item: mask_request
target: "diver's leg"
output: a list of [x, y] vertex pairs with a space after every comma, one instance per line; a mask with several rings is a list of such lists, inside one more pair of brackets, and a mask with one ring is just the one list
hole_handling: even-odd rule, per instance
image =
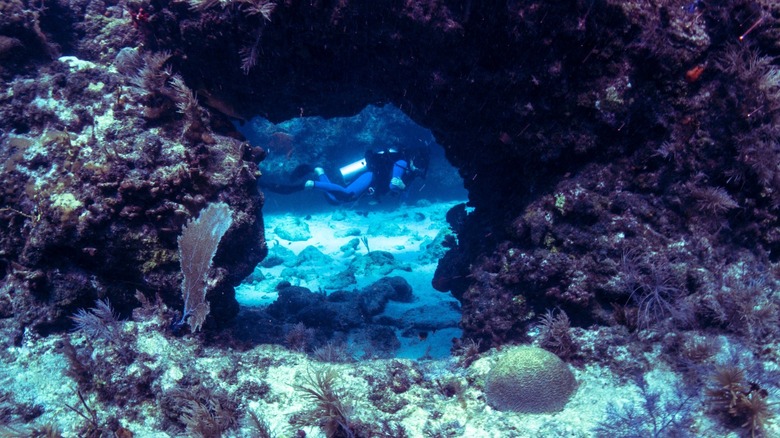
[[319, 175], [319, 180], [313, 182], [313, 187], [322, 191], [323, 191], [326, 198], [330, 203], [337, 204], [344, 201], [350, 196], [343, 186], [333, 183], [331, 183], [328, 177], [323, 173]]
[[361, 175], [346, 188], [340, 185], [331, 182], [325, 174], [319, 176], [319, 181], [313, 181], [313, 187], [324, 191], [329, 200], [333, 202], [348, 202], [353, 201], [363, 194], [369, 187], [373, 179], [373, 172], [367, 172]]
[[370, 186], [373, 180], [373, 172], [366, 172], [362, 174], [345, 188], [345, 192], [349, 193], [355, 199], [363, 194]]

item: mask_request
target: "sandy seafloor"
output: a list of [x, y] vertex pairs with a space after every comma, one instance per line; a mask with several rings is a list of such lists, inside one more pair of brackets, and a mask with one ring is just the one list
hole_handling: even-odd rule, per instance
[[[433, 327], [424, 341], [418, 336], [402, 336], [402, 332], [396, 333], [402, 345], [395, 357], [417, 359], [427, 355], [436, 358], [448, 357], [452, 338], [460, 336], [458, 303], [450, 294], [436, 291], [430, 284], [438, 261], [431, 252], [436, 236], [450, 228], [445, 220], [446, 213], [457, 202], [437, 203], [419, 201], [413, 206], [404, 206], [392, 210], [332, 208], [301, 216], [292, 212], [264, 215], [270, 256], [282, 254], [286, 262], [269, 268], [258, 266], [253, 275], [236, 289], [236, 298], [242, 306], [266, 306], [277, 298], [276, 287], [282, 281], [314, 291], [332, 292], [336, 289], [361, 289], [386, 276], [401, 276], [412, 286], [414, 297], [413, 303], [389, 302], [382, 316], [408, 321], [409, 328], [415, 325]], [[356, 272], [353, 282], [339, 281], [337, 287], [333, 287], [335, 278], [349, 269], [356, 256], [366, 255], [369, 250], [391, 253], [400, 269]], [[326, 257], [295, 266], [301, 253], [314, 247]], [[360, 241], [362, 237], [367, 239], [368, 249]]]
[[[434, 291], [429, 284], [437, 262], [429, 257], [429, 244], [446, 225], [444, 215], [455, 202], [418, 204], [389, 210], [324, 209], [302, 216], [283, 213], [265, 214], [268, 243], [288, 250], [271, 252], [298, 255], [308, 247], [315, 247], [331, 261], [325, 265], [288, 267], [282, 264], [269, 268], [259, 267], [236, 292], [243, 306], [265, 306], [276, 298], [275, 287], [281, 281], [327, 292], [334, 276], [345, 270], [353, 258], [367, 252], [362, 243], [351, 252], [342, 248], [358, 235], [367, 236], [371, 251], [390, 251], [401, 265], [410, 267], [383, 274], [369, 272], [355, 278], [354, 288], [360, 288], [385, 275], [400, 275], [412, 285], [415, 298], [411, 303], [389, 303], [385, 314], [412, 321], [429, 320], [442, 327], [423, 339], [399, 336], [402, 344], [394, 359], [366, 359], [344, 364], [328, 364], [278, 345], [259, 345], [244, 352], [217, 345], [207, 345], [197, 336], [172, 337], [167, 330], [169, 322], [158, 318], [122, 322], [122, 342], [114, 344], [85, 338], [81, 333], [55, 334], [42, 339], [27, 335], [22, 345], [0, 352], [0, 384], [16, 406], [40, 407], [44, 412], [31, 423], [23, 425], [17, 412], [10, 415], [13, 430], [30, 430], [30, 425], [55, 424], [68, 438], [83, 435], [85, 420], [71, 408], [83, 410], [76, 394], [77, 383], [67, 374], [68, 363], [59, 347], [66, 336], [79, 351], [93, 346], [99, 366], [108, 367], [115, 382], [132, 386], [144, 368], [155, 373], [151, 396], [118, 403], [101, 401], [94, 393], [84, 393], [85, 399], [101, 423], [113, 417], [136, 437], [195, 436], [162, 421], [161, 400], [172, 391], [198, 381], [198, 385], [237, 403], [237, 425], [222, 436], [232, 437], [260, 436], [251, 428], [247, 415], [250, 411], [267, 423], [274, 437], [293, 437], [300, 428], [308, 438], [326, 436], [318, 426], [292, 427], [289, 419], [313, 407], [294, 386], [303, 374], [330, 366], [339, 373], [335, 388], [356, 421], [404, 428], [408, 437], [595, 437], [594, 428], [604, 419], [610, 402], [618, 407], [642, 404], [639, 388], [626, 377], [596, 363], [572, 368], [579, 386], [563, 411], [553, 414], [524, 414], [496, 411], [487, 405], [483, 390], [485, 377], [495, 360], [495, 349], [483, 354], [467, 368], [449, 354], [452, 338], [459, 335], [457, 303], [449, 294]], [[659, 358], [659, 347], [643, 354], [656, 368], [645, 375], [650, 389], [660, 393], [662, 401], [670, 398], [680, 375], [670, 371]], [[694, 412], [693, 437], [738, 437], [740, 430], [722, 430], [705, 411], [702, 397], [691, 399]], [[585, 348], [599, 336], [601, 328], [574, 329], [575, 340]], [[387, 390], [393, 371], [403, 370], [411, 385], [401, 392]], [[126, 367], [117, 364], [119, 350], [133, 349], [144, 358]], [[311, 237], [299, 240], [282, 239], [307, 229]], [[610, 354], [630, 356], [627, 345], [613, 348]], [[771, 421], [766, 436], [780, 436], [780, 428]], [[398, 229], [394, 236], [384, 236], [378, 230]], [[15, 436], [7, 429], [0, 429], [0, 436]], [[651, 436], [640, 430], [636, 436]]]

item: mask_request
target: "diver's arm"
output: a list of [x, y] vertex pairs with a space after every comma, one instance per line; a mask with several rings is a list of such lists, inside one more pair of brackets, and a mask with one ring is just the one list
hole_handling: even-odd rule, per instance
[[389, 185], [389, 189], [394, 192], [399, 192], [405, 190], [406, 186], [402, 179], [403, 176], [408, 167], [408, 163], [404, 160], [399, 160], [394, 163], [392, 173], [392, 177]]

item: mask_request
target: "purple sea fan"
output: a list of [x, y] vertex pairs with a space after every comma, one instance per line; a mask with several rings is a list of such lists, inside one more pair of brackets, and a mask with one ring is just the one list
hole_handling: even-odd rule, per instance
[[693, 188], [690, 193], [694, 198], [699, 209], [705, 212], [718, 215], [726, 212], [732, 209], [739, 207], [739, 205], [726, 190], [720, 187], [705, 187], [703, 188]]
[[108, 299], [103, 300], [97, 300], [95, 307], [88, 311], [82, 308], [70, 317], [74, 322], [76, 326], [73, 331], [82, 331], [89, 339], [103, 338], [111, 342], [115, 341], [119, 328], [119, 320], [110, 305]]
[[663, 268], [654, 268], [648, 277], [648, 281], [644, 283], [632, 293], [631, 298], [636, 302], [639, 311], [638, 318], [640, 326], [646, 328], [668, 316], [674, 316], [680, 312], [676, 305], [676, 303], [683, 293], [682, 289], [675, 281], [672, 275]]
[[207, 275], [212, 265], [212, 261], [222, 238], [233, 223], [232, 212], [227, 204], [219, 202], [209, 205], [201, 211], [197, 218], [191, 219], [183, 228], [182, 233], [178, 238], [180, 260], [184, 279], [182, 286], [182, 293], [184, 301], [184, 308], [181, 320], [173, 325], [177, 331], [183, 324], [188, 323], [193, 333], [200, 329], [210, 311], [210, 304], [206, 299], [206, 295], [210, 286]]

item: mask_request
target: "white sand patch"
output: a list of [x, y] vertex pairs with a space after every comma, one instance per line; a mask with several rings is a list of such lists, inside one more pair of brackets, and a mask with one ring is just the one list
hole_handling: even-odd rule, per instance
[[[395, 210], [360, 212], [354, 210], [338, 209], [299, 217], [292, 213], [264, 215], [267, 241], [270, 249], [269, 258], [280, 253], [285, 263], [270, 267], [258, 266], [252, 276], [236, 289], [236, 298], [243, 306], [261, 306], [271, 304], [277, 297], [276, 287], [282, 281], [314, 291], [359, 290], [386, 276], [401, 276], [412, 286], [414, 297], [413, 303], [390, 302], [381, 316], [403, 321], [407, 329], [398, 334], [402, 344], [398, 357], [419, 358], [427, 354], [436, 357], [448, 356], [452, 338], [460, 336], [461, 331], [457, 327], [460, 317], [457, 301], [449, 294], [436, 291], [431, 284], [438, 260], [429, 247], [439, 233], [450, 228], [445, 219], [447, 211], [458, 202], [450, 202], [401, 207]], [[388, 271], [350, 268], [350, 263], [355, 263], [370, 251], [391, 253], [398, 268]], [[323, 258], [301, 264], [301, 254], [319, 256], [312, 248], [323, 254]], [[354, 279], [343, 274], [354, 270]], [[312, 237], [304, 240], [300, 237], [308, 234]], [[293, 237], [292, 241], [281, 236]], [[440, 247], [434, 251], [444, 252]]]

